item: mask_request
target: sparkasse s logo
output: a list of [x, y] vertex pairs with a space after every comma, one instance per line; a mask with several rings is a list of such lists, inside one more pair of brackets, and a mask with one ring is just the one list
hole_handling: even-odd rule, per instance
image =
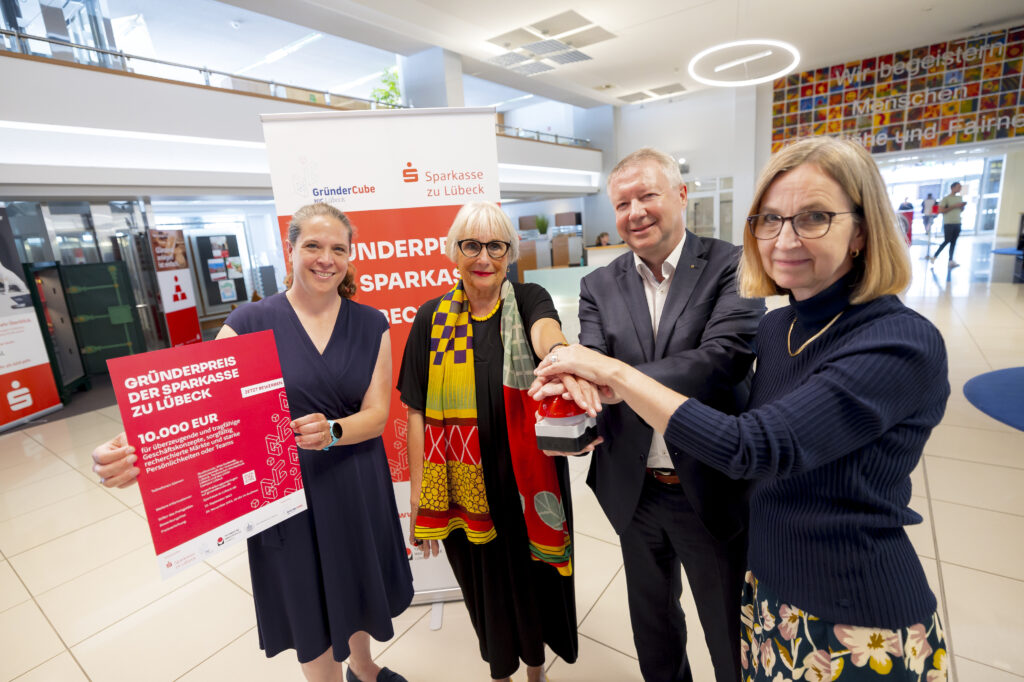
[[412, 166], [412, 162], [407, 162], [407, 166], [403, 171], [403, 181], [406, 183], [418, 182], [419, 180], [418, 170]]

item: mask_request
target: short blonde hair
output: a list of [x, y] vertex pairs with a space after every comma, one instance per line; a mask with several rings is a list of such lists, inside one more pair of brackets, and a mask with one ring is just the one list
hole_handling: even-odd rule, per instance
[[515, 263], [519, 255], [519, 236], [507, 214], [496, 203], [484, 201], [468, 203], [462, 206], [455, 218], [448, 232], [446, 246], [447, 255], [455, 263], [458, 250], [457, 241], [473, 238], [471, 235], [478, 229], [489, 227], [492, 234], [499, 239], [510, 243], [508, 252], [509, 264]]
[[609, 174], [607, 182], [609, 186], [617, 174], [631, 167], [648, 162], [656, 163], [662, 170], [671, 187], [677, 187], [683, 184], [683, 181], [678, 162], [671, 156], [657, 149], [649, 147], [644, 147], [631, 153], [619, 161]]
[[[850, 301], [856, 304], [868, 302], [883, 295], [901, 293], [909, 286], [912, 272], [905, 235], [898, 225], [896, 216], [890, 204], [883, 179], [874, 160], [864, 147], [852, 140], [821, 136], [802, 139], [784, 147], [773, 155], [759, 177], [749, 215], [758, 214], [765, 194], [780, 175], [804, 164], [814, 165], [840, 185], [852, 204], [865, 239], [863, 251], [854, 261], [857, 281]], [[765, 271], [758, 247], [758, 241], [745, 225], [742, 256], [737, 276], [740, 295], [753, 298], [785, 293]]]

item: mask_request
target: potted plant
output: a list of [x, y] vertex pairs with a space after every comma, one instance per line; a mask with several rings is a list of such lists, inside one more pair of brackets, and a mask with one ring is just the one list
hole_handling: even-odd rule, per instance
[[549, 226], [549, 222], [548, 218], [544, 215], [538, 215], [535, 219], [535, 226], [537, 230], [540, 235], [546, 235]]

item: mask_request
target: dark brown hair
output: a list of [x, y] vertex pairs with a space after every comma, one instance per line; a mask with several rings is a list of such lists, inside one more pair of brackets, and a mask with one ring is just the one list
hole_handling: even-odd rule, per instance
[[[293, 214], [288, 228], [287, 239], [292, 248], [295, 248], [305, 222], [314, 217], [323, 216], [337, 220], [347, 229], [350, 249], [355, 237], [355, 228], [344, 213], [332, 205], [325, 203], [314, 203], [303, 206]], [[346, 274], [338, 287], [339, 294], [344, 298], [353, 298], [357, 290], [355, 281], [356, 271], [350, 261]], [[285, 287], [290, 288], [294, 277], [290, 272], [285, 279]]]

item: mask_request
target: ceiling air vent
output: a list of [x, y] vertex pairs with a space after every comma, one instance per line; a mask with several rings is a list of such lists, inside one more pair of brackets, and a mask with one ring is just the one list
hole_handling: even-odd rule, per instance
[[511, 70], [522, 75], [530, 76], [552, 70], [554, 67], [543, 63], [534, 61], [525, 63], [519, 66], [512, 67]]
[[650, 96], [647, 92], [640, 91], [627, 95], [618, 97], [620, 100], [629, 103], [633, 103], [645, 100], [650, 98]]
[[490, 63], [504, 67], [509, 68], [525, 61], [529, 58], [516, 52], [508, 52], [501, 55], [499, 55], [488, 60]]
[[562, 65], [577, 62], [587, 61], [593, 58], [577, 50], [573, 50], [545, 57], [548, 60]]

